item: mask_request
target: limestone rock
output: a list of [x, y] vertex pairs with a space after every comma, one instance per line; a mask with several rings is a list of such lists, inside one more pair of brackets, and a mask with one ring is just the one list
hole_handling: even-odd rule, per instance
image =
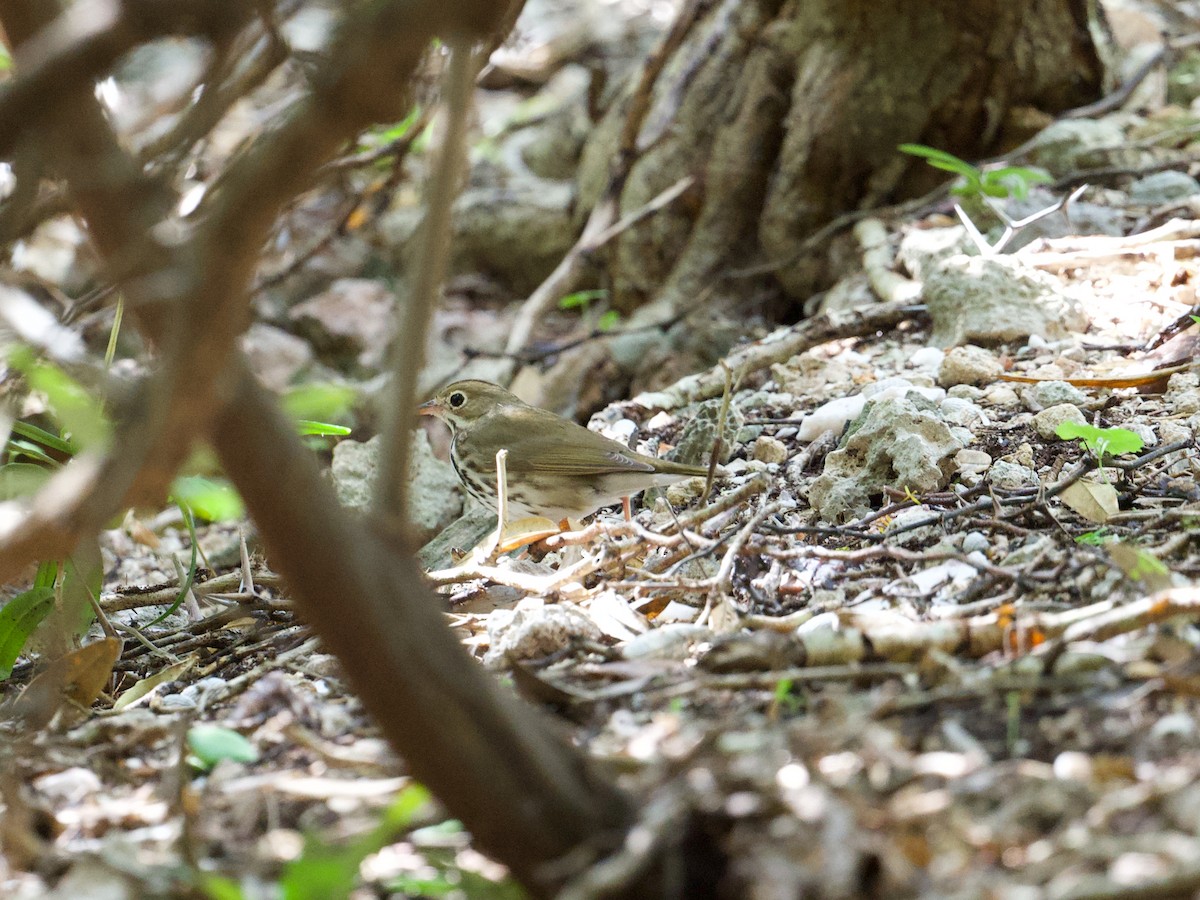
[[932, 343], [946, 347], [967, 343], [996, 343], [1020, 340], [1036, 335], [1047, 340], [1059, 340], [1086, 327], [1086, 320], [1078, 303], [1064, 292], [1056, 279], [1009, 257], [975, 257], [957, 256], [947, 260], [926, 278], [924, 296], [933, 324]]
[[[435, 458], [424, 430], [417, 430], [413, 435], [409, 520], [422, 536], [427, 538], [457, 518], [462, 511], [463, 503], [458, 481], [451, 465]], [[380, 438], [376, 436], [365, 443], [346, 440], [335, 445], [330, 470], [339, 501], [345, 506], [355, 509], [365, 509], [371, 506], [380, 448]]]
[[887, 486], [910, 489], [917, 493], [940, 489], [946, 485], [954, 468], [953, 456], [964, 446], [934, 413], [922, 410], [911, 399], [885, 399], [870, 404], [853, 424], [844, 444], [826, 458], [824, 472], [813, 482], [808, 501], [825, 521], [843, 521], [867, 511], [869, 497]]

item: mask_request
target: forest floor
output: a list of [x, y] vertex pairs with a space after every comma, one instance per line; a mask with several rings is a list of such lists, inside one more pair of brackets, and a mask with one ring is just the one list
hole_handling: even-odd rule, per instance
[[[1200, 498], [1197, 488], [1200, 381], [1194, 369], [1200, 223], [1196, 113], [1164, 102], [1165, 82], [1157, 99], [1071, 128], [1122, 137], [1120, 167], [1058, 209], [1097, 157], [1032, 155], [1055, 179], [1006, 210], [1014, 216], [1049, 210], [999, 253], [980, 244], [1001, 234], [992, 208], [963, 202], [984, 235], [972, 239], [946, 195], [860, 219], [840, 237], [855, 261], [803, 319], [784, 326], [755, 320], [719, 366], [600, 409], [591, 425], [654, 454], [726, 434], [722, 477], [685, 483], [643, 502], [630, 523], [610, 509], [585, 527], [506, 555], [430, 553], [449, 623], [480, 662], [537, 706], [644, 804], [646, 834], [664, 844], [695, 813], [729, 854], [724, 884], [736, 897], [1190, 897], [1200, 890]], [[63, 710], [44, 728], [3, 730], [0, 890], [5, 897], [273, 896], [276, 888], [354, 883], [363, 896], [521, 897], [500, 867], [409, 778], [302, 620], [242, 520], [198, 526], [202, 558], [187, 604], [162, 623], [147, 625], [176, 597], [193, 542], [176, 510], [105, 532], [103, 610], [126, 630], [109, 688], [93, 710]], [[370, 193], [366, 176], [292, 211], [292, 252], [263, 266], [289, 275], [264, 291], [247, 351], [266, 381], [312, 404], [339, 392], [355, 438], [369, 437], [382, 346], [377, 314], [395, 304], [378, 248], [411, 221], [417, 198], [399, 190], [390, 213], [348, 231], [343, 211]], [[462, 255], [436, 327], [428, 385], [477, 368], [501, 347], [518, 305], [502, 279], [486, 278]], [[582, 90], [565, 48], [544, 83], [574, 88], [539, 105], [533, 83], [481, 91], [475, 189], [510, 189], [509, 140], [531, 127], [562, 138]], [[620, 341], [600, 295], [553, 312], [553, 340]], [[646, 5], [609, 38], [632, 59], [662, 23]], [[525, 46], [573, 47], [569, 16], [526, 24]], [[2, 687], [7, 699], [41, 675], [26, 661]], [[323, 304], [291, 312], [319, 290]]]

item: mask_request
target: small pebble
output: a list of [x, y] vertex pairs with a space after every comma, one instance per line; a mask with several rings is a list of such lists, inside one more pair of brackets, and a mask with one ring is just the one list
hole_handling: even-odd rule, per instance
[[986, 552], [990, 545], [987, 537], [982, 533], [978, 531], [971, 531], [964, 536], [962, 543], [962, 551], [966, 553], [979, 552]]
[[945, 354], [941, 349], [933, 347], [923, 347], [912, 353], [908, 360], [909, 365], [914, 368], [936, 371], [943, 361]]
[[1057, 428], [1065, 422], [1073, 422], [1079, 424], [1087, 424], [1087, 420], [1077, 406], [1069, 403], [1063, 403], [1045, 408], [1033, 417], [1033, 426], [1037, 433], [1045, 440], [1052, 440], [1057, 439]]
[[754, 459], [767, 463], [781, 464], [787, 461], [788, 455], [787, 447], [778, 439], [765, 435], [757, 438], [754, 443], [752, 454]]
[[1081, 406], [1085, 404], [1088, 398], [1082, 391], [1065, 381], [1044, 381], [1034, 385], [1024, 393], [1027, 407], [1034, 412], [1063, 404], [1071, 404], [1077, 406]]
[[1017, 490], [1037, 485], [1038, 479], [1036, 472], [1031, 468], [1003, 460], [998, 460], [992, 465], [989, 471], [989, 480], [993, 486], [1002, 490]]
[[1003, 372], [1003, 368], [998, 359], [989, 350], [973, 345], [952, 348], [947, 354], [938, 370], [937, 382], [945, 387], [961, 384], [984, 385], [994, 382]]
[[963, 449], [955, 455], [954, 462], [960, 475], [967, 476], [975, 476], [983, 474], [992, 464], [992, 457], [987, 453], [979, 450], [969, 449]]

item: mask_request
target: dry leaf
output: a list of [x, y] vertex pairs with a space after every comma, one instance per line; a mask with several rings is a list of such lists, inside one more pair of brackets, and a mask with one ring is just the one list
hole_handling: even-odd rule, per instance
[[117, 711], [128, 708], [150, 695], [161, 685], [176, 680], [193, 667], [196, 662], [196, 657], [192, 656], [166, 667], [154, 675], [140, 680], [123, 692], [113, 705], [112, 710]]
[[1117, 491], [1112, 485], [1085, 480], [1081, 480], [1067, 487], [1060, 496], [1066, 505], [1081, 516], [1089, 521], [1103, 524], [1119, 511]]
[[111, 676], [113, 667], [122, 652], [122, 642], [118, 638], [108, 637], [69, 652], [51, 663], [35, 677], [13, 705], [13, 712], [28, 725], [35, 728], [45, 727], [66, 703], [85, 708], [90, 706], [100, 694]]

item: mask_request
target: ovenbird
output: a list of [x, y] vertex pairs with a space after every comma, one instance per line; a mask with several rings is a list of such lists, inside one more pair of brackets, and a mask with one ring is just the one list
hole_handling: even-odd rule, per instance
[[570, 518], [578, 519], [650, 487], [667, 485], [691, 477], [707, 475], [707, 468], [662, 460], [632, 451], [625, 446], [555, 414], [527, 404], [504, 389], [482, 380], [465, 380], [448, 385], [419, 407], [420, 414], [435, 416], [447, 424], [452, 432], [450, 459], [461, 482], [473, 499], [497, 509], [496, 455], [501, 448], [508, 451], [506, 465], [509, 509], [516, 517], [541, 516], [557, 522]]

